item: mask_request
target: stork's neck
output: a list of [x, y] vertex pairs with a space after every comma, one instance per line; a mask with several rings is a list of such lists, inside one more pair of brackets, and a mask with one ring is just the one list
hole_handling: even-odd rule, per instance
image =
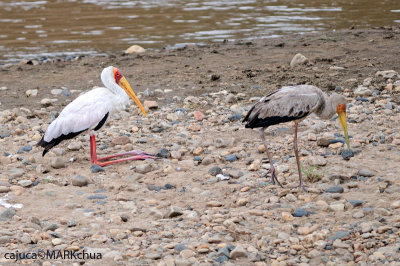
[[101, 78], [103, 83], [106, 88], [112, 92], [115, 97], [114, 98], [115, 105], [115, 109], [120, 110], [125, 108], [129, 103], [129, 97], [123, 89], [115, 82], [114, 78], [110, 75], [102, 75]]
[[334, 108], [332, 103], [332, 99], [325, 94], [322, 94], [321, 97], [321, 104], [319, 109], [315, 112], [316, 114], [316, 115], [325, 120], [329, 119], [336, 113], [336, 109]]

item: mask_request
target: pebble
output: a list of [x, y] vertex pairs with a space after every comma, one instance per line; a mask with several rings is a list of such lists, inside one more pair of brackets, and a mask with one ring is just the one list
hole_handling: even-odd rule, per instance
[[54, 246], [55, 246], [59, 245], [63, 243], [62, 239], [58, 238], [53, 238], [55, 239], [51, 239], [53, 240], [51, 241]]
[[292, 59], [290, 63], [290, 66], [293, 67], [300, 65], [303, 65], [308, 63], [309, 62], [308, 58], [303, 55], [300, 53], [299, 53], [295, 55]]
[[[222, 169], [220, 167], [216, 166], [215, 166], [211, 168], [210, 168], [208, 172], [210, 175], [215, 176], [218, 174], [222, 174]], [[203, 160], [204, 162], [204, 159]]]
[[30, 89], [25, 92], [27, 97], [36, 97], [38, 93], [38, 90], [36, 89]]
[[311, 166], [325, 166], [327, 163], [327, 159], [323, 158], [325, 157], [319, 156], [308, 156], [306, 160], [307, 164], [309, 164]]
[[353, 218], [358, 219], [363, 218], [365, 215], [363, 211], [358, 211], [352, 214]]
[[346, 160], [348, 160], [352, 157], [354, 157], [354, 155], [353, 151], [349, 150], [344, 150], [341, 154], [342, 158]]
[[249, 199], [247, 198], [241, 198], [237, 200], [237, 205], [240, 206], [245, 206], [248, 202], [249, 204]]
[[86, 186], [88, 183], [88, 181], [86, 177], [78, 174], [78, 175], [73, 176], [72, 181], [72, 185], [74, 186], [83, 187], [81, 186]]
[[344, 192], [344, 188], [340, 186], [332, 186], [334, 187], [330, 187], [325, 190], [326, 193], [342, 193]]
[[386, 70], [384, 71], [377, 71], [375, 75], [377, 77], [382, 77], [386, 79], [391, 79], [399, 76], [398, 72], [397, 72], [393, 70]]
[[224, 205], [220, 202], [218, 201], [217, 201], [210, 201], [206, 203], [206, 206], [209, 207], [220, 207]]
[[40, 101], [42, 102], [40, 102], [43, 107], [48, 107], [52, 105], [52, 103], [51, 99], [47, 98], [45, 98]]
[[324, 147], [328, 147], [330, 143], [330, 140], [327, 138], [318, 138], [317, 143], [318, 146]]
[[358, 172], [358, 174], [359, 176], [370, 177], [374, 176], [374, 173], [371, 171], [367, 169], [360, 169]]
[[125, 135], [121, 136], [120, 136], [113, 139], [112, 142], [115, 145], [125, 145], [129, 143], [131, 143], [131, 141], [129, 137]]
[[288, 212], [282, 212], [281, 215], [283, 220], [286, 221], [293, 221], [294, 219], [293, 215]]
[[227, 156], [226, 155], [225, 160], [229, 162], [233, 162], [237, 160], [238, 159], [236, 155], [237, 154], [232, 154]]
[[391, 208], [394, 209], [399, 209], [400, 207], [400, 200], [396, 200], [395, 202], [394, 200], [391, 204]]
[[329, 205], [329, 209], [336, 212], [343, 212], [345, 208], [345, 205], [342, 203], [338, 202], [334, 202]]
[[316, 141], [317, 139], [317, 137], [314, 133], [310, 132], [309, 134], [308, 132], [307, 139], [310, 141]]
[[175, 250], [179, 252], [180, 252], [189, 248], [184, 244], [176, 244], [174, 247]]
[[362, 86], [360, 86], [354, 91], [354, 95], [356, 96], [360, 96], [363, 97], [370, 96], [372, 95], [372, 91], [366, 87]]
[[235, 259], [243, 257], [247, 257], [247, 254], [245, 250], [242, 245], [237, 245], [230, 253], [229, 258], [231, 259]]
[[91, 166], [91, 171], [92, 173], [105, 172], [104, 168], [98, 165], [95, 164]]
[[363, 200], [354, 200], [351, 199], [347, 201], [354, 207], [357, 207], [362, 205], [364, 202]]
[[141, 174], [145, 174], [150, 172], [151, 170], [152, 172], [152, 168], [150, 164], [144, 163], [145, 164], [140, 164], [136, 166], [135, 171], [136, 172]]
[[0, 186], [0, 193], [6, 193], [10, 191], [10, 187], [6, 186]]
[[52, 89], [51, 92], [51, 94], [55, 95], [59, 95], [63, 92], [62, 91], [61, 89]]
[[146, 100], [143, 104], [146, 109], [158, 109], [159, 107], [158, 103], [156, 101], [152, 101]]
[[161, 148], [156, 154], [157, 157], [168, 158], [171, 156], [171, 155], [168, 149], [164, 148]]
[[194, 156], [198, 156], [203, 153], [204, 149], [201, 147], [197, 147], [197, 148], [193, 150], [193, 154]]
[[12, 218], [15, 214], [16, 213], [14, 208], [10, 207], [0, 214], [0, 221], [2, 221], [7, 220]]
[[337, 239], [343, 239], [349, 236], [350, 235], [349, 232], [343, 231], [338, 231], [334, 233], [328, 237], [328, 240], [331, 241], [335, 241]]
[[171, 151], [171, 158], [179, 160], [180, 158], [181, 160], [182, 155], [180, 151]]
[[198, 121], [201, 121], [205, 119], [205, 116], [202, 112], [198, 111], [194, 111], [194, 119]]
[[170, 206], [170, 207], [165, 216], [169, 218], [173, 218], [179, 216], [181, 216], [183, 213], [182, 209], [180, 207], [174, 206]]
[[56, 157], [51, 160], [51, 167], [53, 167], [55, 169], [65, 168], [66, 166], [66, 160], [65, 162], [64, 158], [60, 157]]
[[292, 212], [293, 217], [302, 217], [307, 215], [308, 213], [308, 212], [301, 208], [298, 208], [294, 210], [293, 213]]
[[78, 142], [74, 141], [70, 143], [67, 148], [72, 151], [76, 151], [80, 149], [81, 149], [82, 145], [81, 142]]
[[215, 160], [212, 156], [208, 156], [208, 155], [204, 157], [201, 162], [202, 165], [209, 165], [215, 162]]
[[29, 187], [31, 186], [33, 182], [30, 180], [22, 180], [18, 181], [18, 184], [23, 187]]
[[125, 54], [140, 54], [145, 52], [145, 49], [142, 47], [138, 45], [133, 45], [131, 46], [125, 50]]

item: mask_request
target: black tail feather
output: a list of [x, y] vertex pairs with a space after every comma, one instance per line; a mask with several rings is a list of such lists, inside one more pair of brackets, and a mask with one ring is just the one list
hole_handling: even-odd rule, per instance
[[63, 134], [57, 138], [53, 139], [50, 142], [46, 142], [44, 139], [44, 135], [42, 138], [38, 143], [37, 145], [43, 147], [44, 149], [42, 155], [43, 156], [52, 148], [60, 143], [61, 141], [74, 138], [75, 137], [86, 130], [88, 129], [84, 129], [84, 130], [77, 132], [72, 132], [66, 135]]

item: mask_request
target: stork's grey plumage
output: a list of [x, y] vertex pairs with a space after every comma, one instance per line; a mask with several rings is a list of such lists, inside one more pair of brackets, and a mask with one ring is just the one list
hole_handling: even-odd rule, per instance
[[297, 136], [298, 122], [302, 120], [311, 113], [314, 113], [322, 119], [330, 119], [336, 112], [344, 114], [340, 116], [341, 121], [345, 134], [348, 147], [349, 148], [347, 131], [347, 127], [345, 124], [345, 112], [346, 100], [344, 96], [333, 93], [329, 97], [318, 88], [310, 85], [298, 85], [296, 86], [286, 86], [262, 98], [250, 110], [242, 122], [247, 122], [245, 128], [260, 128], [260, 132], [262, 140], [267, 150], [267, 154], [269, 158], [271, 166], [270, 171], [273, 182], [277, 181], [280, 186], [280, 184], [276, 177], [274, 168], [272, 162], [272, 158], [268, 150], [264, 132], [267, 127], [277, 124], [291, 121], [295, 121], [295, 131], [294, 148], [298, 165], [300, 185], [304, 189], [300, 168], [297, 146]]

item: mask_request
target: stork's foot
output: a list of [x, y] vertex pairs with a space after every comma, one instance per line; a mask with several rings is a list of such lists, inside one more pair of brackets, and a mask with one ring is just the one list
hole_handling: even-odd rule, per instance
[[[133, 151], [118, 154], [104, 157], [102, 158], [95, 158], [98, 156], [92, 156], [91, 159], [92, 163], [103, 167], [104, 166], [112, 164], [121, 162], [137, 160], [154, 159], [159, 159], [159, 157], [153, 155], [145, 152], [136, 150], [131, 150]], [[118, 157], [122, 157], [125, 156], [131, 156], [129, 157], [114, 160], [110, 160], [110, 159]]]
[[269, 175], [267, 174], [271, 174], [271, 183], [275, 185], [276, 183], [280, 184], [278, 185], [283, 188], [283, 187], [279, 181], [276, 175], [276, 171], [274, 167], [272, 166], [265, 175], [266, 178]]
[[[143, 160], [141, 159], [134, 159], [135, 157], [140, 156], [144, 156], [147, 157], [143, 159], [157, 159], [158, 157], [152, 154], [150, 154], [146, 152], [138, 150], [133, 150], [131, 151], [122, 153], [114, 155], [103, 157], [104, 158], [99, 158], [98, 161], [105, 161], [113, 158], [127, 156], [133, 156], [125, 159], [134, 158], [130, 160]], [[137, 157], [139, 158], [141, 157]]]
[[[103, 167], [111, 164], [122, 162], [134, 160], [140, 160], [151, 159], [155, 159], [159, 158], [151, 155], [136, 155], [138, 156], [134, 156], [120, 159], [110, 161], [100, 162], [99, 163], [100, 158], [99, 160], [92, 162], [95, 164]], [[101, 159], [103, 161], [106, 159], [102, 158]]]

